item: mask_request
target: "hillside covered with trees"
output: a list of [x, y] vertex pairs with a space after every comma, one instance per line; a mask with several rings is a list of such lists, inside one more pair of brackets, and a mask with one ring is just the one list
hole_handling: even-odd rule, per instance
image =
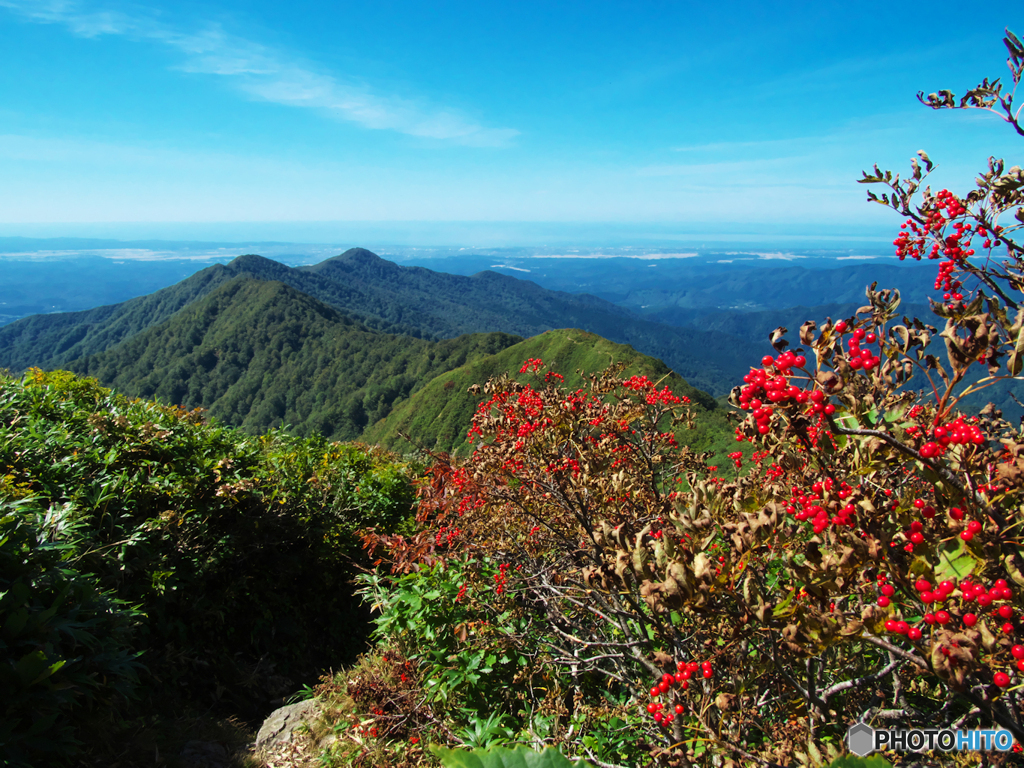
[[228, 264], [209, 267], [171, 287], [123, 303], [81, 312], [37, 315], [0, 327], [0, 366], [17, 371], [34, 365], [46, 368], [66, 367], [74, 360], [104, 352], [151, 327], [165, 322], [175, 313], [239, 276], [279, 282], [348, 315], [371, 330], [433, 340], [452, 338], [466, 334], [499, 332], [526, 337], [557, 328], [582, 328], [661, 360], [692, 384], [719, 397], [727, 393], [732, 381], [745, 371], [745, 362], [763, 346], [719, 333], [677, 328], [646, 320], [599, 298], [546, 290], [533, 283], [488, 271], [469, 277], [438, 273], [421, 267], [401, 267], [358, 247], [314, 266], [293, 268], [258, 256], [241, 256]]

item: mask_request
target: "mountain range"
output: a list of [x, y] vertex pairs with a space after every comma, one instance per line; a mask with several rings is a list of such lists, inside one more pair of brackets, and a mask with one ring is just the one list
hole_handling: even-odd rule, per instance
[[[169, 287], [124, 302], [83, 311], [29, 316], [0, 328], [0, 369], [64, 368], [92, 376], [129, 394], [205, 409], [224, 422], [253, 431], [284, 425], [301, 434], [319, 432], [335, 439], [364, 438], [394, 446], [400, 430], [429, 447], [452, 449], [461, 442], [472, 408], [464, 389], [531, 356], [564, 361], [560, 373], [573, 373], [584, 348], [610, 344], [604, 352], [587, 354], [582, 369], [593, 372], [607, 359], [621, 360], [660, 378], [672, 371], [706, 415], [716, 411], [716, 402], [768, 351], [767, 334], [780, 324], [795, 330], [805, 318], [849, 317], [859, 305], [838, 303], [817, 307], [743, 313], [669, 302], [645, 315], [595, 296], [546, 289], [530, 281], [489, 271], [463, 276], [395, 264], [359, 247], [314, 265], [291, 267], [254, 254], [203, 269]], [[556, 329], [579, 329], [571, 335], [544, 333]], [[710, 286], [692, 286], [686, 290], [706, 294]], [[926, 314], [928, 308], [910, 305], [911, 313]], [[715, 434], [726, 427], [715, 418]]]
[[36, 315], [0, 327], [0, 366], [19, 371], [27, 366], [62, 367], [79, 358], [101, 353], [161, 322], [240, 275], [263, 281], [275, 280], [343, 312], [369, 329], [418, 338], [437, 340], [472, 333], [503, 332], [526, 337], [556, 328], [582, 328], [660, 359], [695, 386], [720, 397], [747, 371], [747, 361], [758, 360], [765, 346], [722, 333], [674, 327], [638, 317], [627, 310], [593, 296], [546, 290], [531, 282], [487, 271], [468, 277], [435, 272], [421, 267], [402, 267], [363, 249], [352, 249], [336, 257], [308, 267], [290, 267], [256, 255], [241, 256], [226, 265], [213, 265], [170, 287], [122, 303], [79, 312]]
[[598, 298], [543, 289], [530, 282], [488, 272], [467, 277], [437, 273], [421, 267], [401, 267], [358, 248], [315, 265], [295, 268], [251, 254], [203, 270], [170, 287], [124, 302], [81, 312], [34, 315], [0, 328], [0, 366], [16, 371], [30, 366], [67, 369], [93, 377], [130, 395], [206, 409], [221, 421], [254, 432], [282, 426], [300, 434], [320, 433], [334, 439], [367, 439], [397, 448], [406, 445], [398, 432], [408, 432], [419, 445], [450, 450], [461, 446], [475, 403], [465, 390], [493, 374], [514, 369], [529, 357], [541, 357], [573, 382], [614, 362], [629, 366], [629, 371], [662, 380], [695, 402], [702, 424], [686, 441], [712, 449], [728, 429], [716, 399], [680, 377], [680, 373], [720, 396], [741, 375], [756, 346], [718, 334], [675, 328], [643, 319]]

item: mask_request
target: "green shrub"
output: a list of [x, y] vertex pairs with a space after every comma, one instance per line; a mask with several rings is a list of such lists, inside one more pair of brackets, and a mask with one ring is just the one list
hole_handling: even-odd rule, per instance
[[[127, 619], [125, 603], [143, 610], [125, 653], [142, 652], [141, 711], [177, 712], [190, 705], [248, 717], [260, 717], [273, 699], [283, 697], [327, 667], [354, 658], [365, 646], [369, 618], [352, 591], [353, 561], [361, 558], [356, 531], [367, 523], [392, 531], [409, 514], [413, 495], [407, 468], [382, 451], [273, 432], [258, 438], [205, 422], [200, 413], [127, 398], [69, 373], [32, 371], [22, 380], [0, 376], [0, 502], [23, 511], [11, 519], [0, 578], [6, 584], [22, 579], [16, 548], [32, 538], [61, 542], [40, 547], [32, 577], [51, 586], [50, 596], [31, 594], [41, 610], [48, 610], [62, 588], [96, 591], [91, 603], [75, 597], [81, 622], [106, 621], [104, 641], [128, 643], [128, 636], [111, 630], [115, 618]], [[18, 593], [4, 587], [3, 610], [17, 610]], [[62, 712], [61, 692], [54, 687], [49, 707]], [[95, 652], [112, 665], [111, 649]]]
[[133, 630], [143, 616], [98, 587], [95, 578], [75, 570], [68, 558], [73, 553], [68, 541], [78, 524], [70, 521], [70, 506], [43, 508], [33, 496], [15, 501], [0, 501], [0, 762], [6, 765], [37, 765], [62, 760], [75, 754], [79, 745], [74, 726], [76, 720], [99, 709], [114, 709], [135, 695], [140, 665], [131, 646]]
[[434, 750], [446, 768], [589, 768], [588, 764], [581, 760], [572, 762], [555, 749], [549, 748], [540, 753], [525, 747], [519, 747], [513, 750], [498, 747], [493, 749], [478, 749], [470, 751], [439, 748]]

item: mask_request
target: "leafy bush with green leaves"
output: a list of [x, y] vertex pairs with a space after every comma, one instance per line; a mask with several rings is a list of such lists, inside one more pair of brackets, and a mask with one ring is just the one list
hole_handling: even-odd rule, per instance
[[[379, 449], [330, 443], [321, 437], [301, 439], [274, 432], [258, 437], [204, 422], [201, 413], [127, 398], [71, 373], [31, 370], [22, 380], [0, 375], [0, 502], [36, 509], [34, 520], [22, 513], [19, 531], [47, 542], [55, 525], [60, 528], [60, 550], [43, 547], [47, 557], [35, 562], [41, 578], [60, 585], [61, 567], [76, 589], [93, 583], [101, 594], [141, 608], [131, 644], [146, 668], [139, 691], [144, 708], [172, 711], [190, 703], [250, 717], [261, 715], [270, 700], [293, 691], [299, 679], [312, 679], [321, 670], [362, 651], [369, 630], [368, 617], [352, 591], [353, 562], [361, 557], [355, 530], [368, 523], [393, 531], [409, 513], [413, 495], [407, 468]], [[4, 560], [3, 582], [19, 579], [15, 555]], [[70, 604], [59, 602], [53, 621], [69, 621]], [[11, 537], [4, 547], [20, 546]]]
[[515, 749], [495, 748], [491, 749], [455, 750], [438, 747], [434, 751], [441, 760], [445, 768], [589, 768], [589, 764], [581, 760], [571, 761], [554, 748], [548, 748], [540, 752], [521, 746]]
[[66, 759], [75, 754], [79, 745], [74, 726], [75, 720], [124, 703], [135, 695], [140, 665], [131, 646], [133, 630], [142, 617], [137, 611], [98, 587], [94, 577], [75, 570], [69, 541], [81, 523], [69, 519], [69, 506], [45, 508], [32, 496], [10, 501], [0, 500], [0, 755], [6, 765], [37, 765]]
[[445, 708], [459, 707], [466, 713], [485, 711], [507, 711], [512, 692], [507, 684], [530, 674], [530, 659], [514, 649], [519, 644], [513, 639], [530, 631], [529, 626], [517, 617], [511, 606], [493, 602], [484, 603], [475, 595], [467, 596], [464, 586], [469, 580], [495, 581], [500, 569], [489, 561], [452, 560], [444, 568], [440, 564], [402, 575], [391, 581], [376, 573], [361, 574], [358, 579], [364, 585], [363, 592], [376, 614], [374, 636], [381, 643], [394, 645], [418, 665], [418, 673], [430, 700]]

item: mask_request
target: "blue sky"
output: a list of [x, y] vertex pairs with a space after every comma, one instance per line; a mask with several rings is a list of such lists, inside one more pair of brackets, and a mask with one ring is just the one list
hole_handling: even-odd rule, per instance
[[0, 235], [91, 234], [207, 236], [216, 226], [244, 238], [271, 232], [324, 233], [324, 222], [516, 222], [596, 224], [697, 233], [829, 233], [852, 238], [896, 231], [898, 218], [866, 202], [854, 179], [874, 162], [902, 171], [922, 147], [940, 164], [934, 183], [962, 190], [991, 153], [1020, 164], [1021, 141], [991, 115], [928, 111], [913, 99], [917, 90], [964, 90], [982, 77], [1006, 74], [1003, 27], [1024, 33], [1024, 8], [1019, 1], [979, 3], [721, 2], [385, 2], [106, 2], [102, 0], [0, 0]]

